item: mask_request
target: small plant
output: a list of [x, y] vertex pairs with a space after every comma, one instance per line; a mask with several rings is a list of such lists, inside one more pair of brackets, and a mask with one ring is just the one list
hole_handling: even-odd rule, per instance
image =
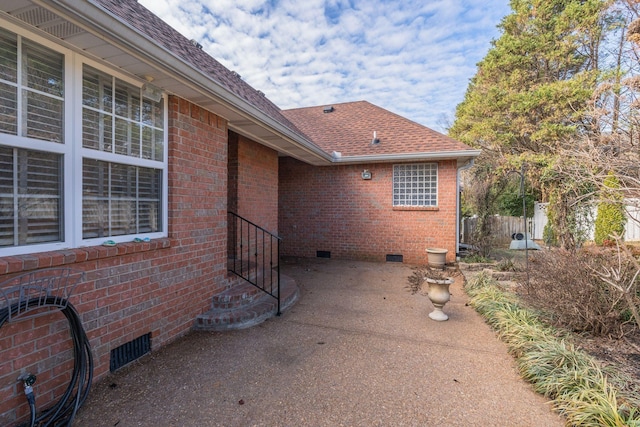
[[[471, 246], [474, 250], [474, 254], [483, 259], [489, 259], [493, 253], [496, 245], [495, 238], [492, 234], [486, 234], [490, 232], [487, 230], [483, 231], [482, 227], [478, 227], [471, 235]], [[487, 224], [491, 223], [491, 217], [484, 220]], [[489, 225], [485, 227], [490, 227]]]
[[515, 262], [513, 258], [509, 257], [510, 258], [504, 258], [498, 262], [498, 263], [495, 268], [499, 271], [504, 272], [516, 272], [521, 271], [521, 266], [516, 262]]
[[415, 267], [412, 275], [408, 279], [408, 285], [405, 287], [413, 294], [420, 292], [427, 278], [435, 280], [445, 280], [450, 279], [460, 273], [456, 271], [437, 269], [427, 266]]
[[462, 262], [469, 263], [489, 263], [493, 261], [491, 259], [481, 255], [477, 253], [475, 253], [462, 258]]

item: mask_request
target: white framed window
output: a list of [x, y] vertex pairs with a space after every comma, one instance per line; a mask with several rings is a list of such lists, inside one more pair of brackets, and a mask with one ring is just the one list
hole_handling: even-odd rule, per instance
[[438, 181], [438, 167], [437, 163], [425, 163], [421, 164], [401, 164], [393, 166], [393, 207], [437, 207], [438, 203], [437, 191]]
[[144, 97], [141, 88], [99, 70], [85, 63], [82, 69], [82, 195], [83, 239], [90, 239], [158, 232], [162, 229], [162, 197], [165, 151], [165, 110], [164, 99], [152, 100]]
[[166, 97], [151, 100], [143, 96], [142, 82], [118, 74], [77, 54], [2, 21], [0, 32], [0, 256], [101, 244], [106, 240], [129, 241], [141, 235], [152, 238], [166, 236], [167, 204], [167, 126]]

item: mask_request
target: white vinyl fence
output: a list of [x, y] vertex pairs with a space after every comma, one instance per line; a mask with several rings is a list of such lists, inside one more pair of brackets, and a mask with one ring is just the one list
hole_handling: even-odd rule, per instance
[[[524, 233], [523, 217], [493, 216], [490, 221], [490, 226], [491, 234], [496, 238], [498, 242], [505, 243], [511, 241], [513, 233]], [[534, 208], [534, 217], [527, 220], [527, 234], [537, 240], [542, 240], [544, 228], [548, 221], [546, 211], [548, 203], [540, 203], [536, 202]], [[640, 204], [627, 205], [626, 211], [628, 219], [625, 228], [624, 240], [629, 242], [634, 241], [640, 241]], [[461, 230], [462, 234], [461, 239], [461, 243], [471, 243], [470, 238], [477, 223], [477, 218], [463, 218]], [[594, 224], [597, 208], [593, 207], [583, 220], [587, 240], [593, 240], [594, 236]]]
[[[640, 241], [640, 207], [638, 204], [639, 201], [634, 201], [633, 203], [626, 206], [627, 221], [625, 228], [624, 240], [628, 242], [635, 241]], [[535, 239], [542, 239], [544, 227], [548, 221], [546, 211], [548, 203], [540, 203], [536, 202], [534, 212], [534, 222], [536, 225], [536, 230], [537, 234], [532, 234]], [[584, 230], [589, 241], [594, 239], [595, 226], [594, 223], [597, 213], [597, 207], [593, 206], [589, 215], [592, 221], [585, 221]]]

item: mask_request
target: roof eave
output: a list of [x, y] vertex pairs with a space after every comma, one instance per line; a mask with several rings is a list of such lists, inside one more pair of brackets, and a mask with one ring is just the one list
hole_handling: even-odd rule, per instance
[[424, 152], [375, 155], [343, 156], [336, 152], [332, 157], [332, 164], [359, 164], [378, 163], [401, 162], [432, 161], [451, 160], [457, 160], [458, 165], [462, 165], [473, 159], [477, 158], [481, 154], [481, 150], [460, 150], [458, 151]]

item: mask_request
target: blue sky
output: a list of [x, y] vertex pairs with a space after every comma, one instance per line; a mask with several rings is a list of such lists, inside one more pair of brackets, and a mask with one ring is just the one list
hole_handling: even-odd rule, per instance
[[445, 131], [444, 124], [453, 121], [456, 105], [463, 100], [469, 80], [476, 73], [476, 64], [487, 54], [491, 40], [499, 37], [498, 24], [510, 11], [508, 0], [279, 0], [138, 0], [188, 38], [198, 40], [206, 51], [228, 68], [239, 73], [243, 79], [283, 109], [365, 100], [439, 131]]

